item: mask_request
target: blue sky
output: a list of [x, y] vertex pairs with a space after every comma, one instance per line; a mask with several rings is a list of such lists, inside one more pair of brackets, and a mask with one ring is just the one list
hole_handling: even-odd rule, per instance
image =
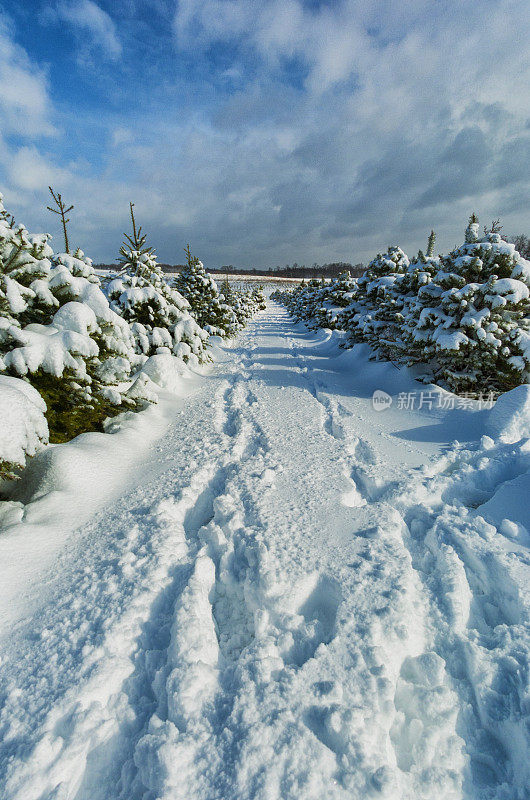
[[390, 0], [153, 0], [59, 0], [3, 2], [0, 14], [0, 186], [7, 208], [33, 232], [48, 230], [59, 238], [56, 221], [45, 210], [49, 182], [74, 204], [70, 239], [96, 261], [115, 259], [127, 223], [128, 202], [133, 199], [140, 221], [163, 261], [178, 262], [187, 241], [207, 265], [274, 266], [278, 264], [367, 260], [390, 244], [398, 244], [411, 254], [424, 245], [431, 226], [437, 231], [440, 251], [460, 242], [468, 214], [475, 210], [484, 224], [500, 216], [506, 233], [530, 233], [530, 15], [527, 0], [409, 0], [403, 4]]

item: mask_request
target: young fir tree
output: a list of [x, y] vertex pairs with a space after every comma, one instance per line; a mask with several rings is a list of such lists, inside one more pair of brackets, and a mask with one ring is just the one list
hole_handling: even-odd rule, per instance
[[65, 253], [70, 254], [67, 224], [71, 220], [65, 216], [72, 211], [75, 206], [71, 205], [67, 208], [60, 193], [56, 193], [49, 185], [49, 190], [57, 208], [53, 208], [47, 205], [47, 208], [50, 212], [60, 216], [62, 225], [65, 247]]
[[334, 329], [338, 327], [338, 321], [340, 313], [351, 303], [357, 288], [357, 282], [347, 271], [342, 273], [336, 278], [331, 280], [321, 291], [319, 304], [313, 313], [313, 322], [316, 327]]
[[79, 251], [73, 256], [69, 254], [54, 255], [47, 235], [31, 236], [22, 225], [17, 227], [0, 202], [0, 369], [7, 375], [24, 379], [35, 387], [45, 402], [51, 442], [64, 441], [85, 430], [100, 429], [105, 418], [120, 410], [118, 406], [129, 402], [117, 388], [118, 383], [131, 371], [129, 357], [132, 352], [132, 339], [127, 324], [111, 311], [89, 260]]
[[227, 338], [234, 336], [238, 331], [239, 327], [237, 318], [233, 310], [221, 295], [213, 278], [207, 274], [202, 263], [191, 252], [189, 244], [185, 250], [187, 264], [175, 279], [175, 288], [188, 300], [193, 315], [199, 325], [213, 335], [217, 335]]
[[49, 432], [45, 415], [46, 405], [37, 391], [28, 383], [21, 379], [0, 374], [0, 419], [2, 423], [0, 427], [0, 480], [14, 480], [18, 478], [28, 458], [33, 456], [49, 442]]
[[251, 292], [251, 298], [255, 306], [257, 311], [266, 310], [266, 302], [263, 289], [263, 286], [259, 285], [254, 287]]
[[302, 283], [290, 292], [286, 293], [286, 306], [293, 317], [297, 320], [303, 321], [311, 327], [311, 321], [313, 320], [317, 310], [325, 300], [326, 294], [326, 289], [318, 279], [312, 279], [306, 284]]
[[0, 193], [0, 314], [3, 319], [19, 326], [32, 322], [48, 322], [60, 304], [50, 291], [48, 286], [51, 269], [52, 248], [48, 244], [50, 238], [49, 234], [30, 235], [23, 225], [16, 225], [13, 217], [6, 212], [3, 203], [3, 197]]
[[415, 305], [418, 292], [431, 281], [433, 276], [440, 268], [440, 259], [434, 256], [435, 234], [432, 229], [428, 239], [426, 255], [420, 249], [415, 260], [411, 261], [404, 273], [398, 274], [393, 284], [389, 286], [382, 300], [380, 309], [376, 313], [376, 318], [385, 320], [386, 324], [380, 335], [378, 346], [381, 357], [391, 360], [409, 364], [421, 358], [421, 348], [410, 334], [411, 315], [411, 308]]
[[337, 325], [348, 332], [347, 345], [357, 341], [368, 341], [376, 350], [388, 337], [396, 312], [394, 299], [391, 290], [398, 277], [406, 272], [409, 266], [409, 259], [399, 247], [390, 246], [385, 254], [379, 254], [370, 262], [364, 275], [358, 279], [350, 304], [340, 315]]
[[120, 273], [108, 285], [107, 289], [112, 308], [130, 324], [135, 340], [137, 352], [146, 356], [166, 350], [188, 362], [197, 363], [207, 360], [205, 346], [209, 334], [200, 327], [190, 313], [190, 305], [178, 291], [170, 286], [157, 262], [153, 248], [146, 245], [146, 236], [136, 224], [134, 212], [134, 203], [129, 203], [132, 226], [132, 235], [125, 234], [125, 240], [120, 249]]
[[334, 328], [336, 316], [341, 304], [340, 299], [344, 291], [351, 288], [349, 274], [345, 274], [338, 279], [333, 279], [327, 283], [324, 279], [310, 281], [306, 286], [300, 285], [293, 293], [290, 299], [293, 315], [297, 318], [302, 319], [310, 330], [321, 328]]
[[434, 230], [431, 230], [428, 240], [427, 251], [427, 258], [434, 258], [434, 253], [436, 237]]
[[222, 301], [228, 304], [236, 316], [238, 327], [240, 329], [244, 328], [251, 317], [252, 317], [256, 310], [254, 303], [249, 292], [236, 289], [231, 286], [229, 281], [225, 278], [220, 288], [220, 296]]
[[505, 391], [521, 383], [528, 374], [529, 360], [522, 344], [523, 335], [530, 325], [530, 264], [522, 259], [514, 246], [502, 240], [499, 232], [487, 233], [479, 239], [478, 218], [473, 213], [465, 233], [465, 243], [440, 259], [439, 269], [428, 283], [419, 290], [416, 302], [411, 306], [408, 328], [416, 347], [416, 360], [430, 363], [434, 377], [455, 392], [467, 391], [480, 392]]

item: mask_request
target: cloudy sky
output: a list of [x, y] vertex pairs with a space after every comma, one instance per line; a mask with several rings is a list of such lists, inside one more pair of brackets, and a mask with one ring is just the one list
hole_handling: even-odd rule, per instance
[[0, 187], [9, 210], [33, 232], [48, 230], [59, 240], [58, 221], [45, 211], [49, 183], [74, 204], [70, 239], [98, 262], [115, 259], [127, 221], [129, 199], [162, 261], [179, 262], [186, 242], [207, 265], [267, 266], [279, 264], [367, 260], [390, 244], [400, 244], [409, 254], [424, 246], [430, 227], [435, 227], [441, 252], [460, 242], [468, 213], [476, 211], [484, 223], [500, 216], [506, 233], [530, 233], [530, 8], [525, 0], [151, 0], [7, 0], [0, 10]]

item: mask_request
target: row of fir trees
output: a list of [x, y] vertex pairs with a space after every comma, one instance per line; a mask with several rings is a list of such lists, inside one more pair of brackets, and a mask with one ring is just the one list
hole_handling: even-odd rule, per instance
[[465, 242], [447, 255], [435, 255], [435, 234], [431, 232], [426, 253], [421, 252], [411, 261], [399, 247], [394, 246], [373, 259], [362, 277], [353, 280], [347, 273], [330, 283], [312, 282], [301, 285], [291, 292], [279, 292], [272, 296], [284, 303], [296, 319], [303, 320], [310, 327], [325, 327], [344, 331], [343, 345], [347, 347], [357, 342], [368, 342], [377, 357], [408, 365], [421, 365], [423, 379], [435, 382], [456, 393], [503, 392], [530, 380], [530, 262], [521, 257], [513, 244], [503, 240], [496, 222], [480, 236], [477, 216], [472, 215], [465, 231]]
[[0, 194], [0, 413], [3, 431], [0, 435], [0, 479], [17, 477], [26, 460], [49, 442], [65, 442], [83, 431], [104, 430], [106, 420], [124, 410], [139, 410], [158, 398], [153, 376], [179, 362], [193, 366], [209, 361], [208, 341], [212, 333], [226, 338], [235, 335], [264, 303], [262, 291], [240, 292], [226, 286], [221, 291], [187, 247], [187, 266], [171, 286], [159, 266], [153, 249], [146, 244], [146, 236], [136, 224], [133, 203], [130, 207], [132, 231], [121, 245], [118, 271], [102, 283], [89, 260], [79, 248], [72, 254], [68, 242], [66, 208], [60, 195], [52, 194], [57, 208], [50, 209], [61, 216], [65, 242], [64, 252], [54, 253], [48, 234], [32, 235], [7, 212]]

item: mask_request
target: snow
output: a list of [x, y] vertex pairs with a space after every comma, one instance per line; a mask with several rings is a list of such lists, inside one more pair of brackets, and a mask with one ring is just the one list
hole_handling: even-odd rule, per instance
[[0, 440], [0, 461], [4, 461], [15, 466], [24, 467], [26, 455], [33, 456], [48, 442], [48, 428], [45, 416], [46, 406], [39, 394], [30, 384], [17, 378], [0, 375], [0, 415], [3, 431]]
[[88, 337], [92, 333], [98, 330], [97, 318], [93, 310], [88, 305], [72, 301], [65, 304], [55, 313], [53, 320], [53, 324], [56, 328], [66, 330], [71, 330]]
[[12, 312], [16, 314], [24, 311], [27, 305], [17, 283], [8, 277], [6, 277], [5, 280], [6, 293], [7, 301]]
[[171, 392], [176, 395], [181, 394], [184, 386], [183, 377], [189, 377], [191, 374], [189, 368], [179, 359], [173, 357], [168, 350], [167, 352], [160, 352], [148, 358], [143, 365], [141, 372], [147, 376], [156, 385]]
[[461, 331], [457, 330], [447, 334], [443, 329], [439, 329], [434, 332], [433, 337], [432, 337], [438, 348], [445, 350], [458, 350], [462, 344], [465, 344], [469, 342], [469, 338]]
[[526, 284], [530, 286], [530, 261], [527, 260], [519, 256], [519, 259], [512, 273], [512, 278], [517, 279], [523, 280]]
[[[0, 537], [3, 582], [0, 589], [0, 653], [2, 660], [0, 771], [3, 799], [164, 800], [347, 800], [375, 797], [397, 800], [524, 800], [530, 793], [528, 705], [528, 557], [530, 449], [525, 433], [528, 416], [528, 386], [502, 396], [492, 411], [415, 380], [410, 371], [372, 360], [367, 344], [341, 350], [342, 332], [326, 330], [309, 332], [273, 302], [233, 343], [212, 342], [217, 366], [208, 374], [171, 374], [175, 362], [164, 348], [146, 361], [141, 372], [160, 393], [160, 405], [113, 420], [113, 435], [87, 434], [36, 456], [5, 513], [9, 524]], [[376, 390], [391, 399], [382, 411], [372, 403]]]
[[[45, 326], [33, 322], [22, 330], [11, 325], [8, 331], [13, 339], [19, 346], [8, 352], [3, 359], [6, 367], [13, 369], [18, 375], [23, 376], [41, 370], [57, 377], [61, 377], [68, 368], [80, 377], [84, 376], [86, 370], [84, 361], [76, 356], [93, 357], [98, 355], [98, 346], [88, 335], [50, 325]], [[76, 303], [82, 311], [77, 317], [77, 324], [81, 324], [81, 320], [86, 321], [88, 308]], [[66, 322], [64, 315], [59, 321], [60, 326]]]
[[492, 293], [485, 296], [488, 299], [493, 299], [493, 308], [504, 305], [508, 302], [515, 304], [527, 299], [530, 295], [530, 290], [522, 281], [508, 278], [495, 280], [492, 285]]
[[512, 443], [524, 438], [530, 438], [530, 385], [524, 384], [502, 395], [497, 401], [494, 407], [490, 412], [487, 427], [488, 432], [491, 437], [508, 443]]
[[[163, 434], [168, 422], [181, 414], [181, 398], [195, 393], [200, 375], [182, 367], [180, 381], [177, 385], [177, 361], [170, 356], [172, 363], [167, 372], [167, 383], [171, 385], [171, 393], [152, 383], [157, 403], [141, 413], [125, 412], [114, 418], [107, 425], [107, 433], [90, 432], [78, 436], [69, 443], [49, 446], [33, 458], [12, 491], [10, 503], [0, 502], [0, 508], [6, 504], [11, 527], [0, 535], [0, 552], [3, 579], [0, 608], [0, 636], [25, 608], [33, 608], [36, 598], [28, 588], [54, 564], [73, 529], [85, 523], [95, 512], [123, 490], [123, 486], [141, 478], [135, 471], [153, 443]], [[29, 384], [19, 379], [0, 376], [0, 386], [16, 384], [16, 388], [27, 393], [29, 399], [39, 400], [39, 412], [45, 425], [41, 398]], [[156, 472], [159, 468], [156, 450], [150, 469]], [[152, 377], [162, 383], [162, 378]]]

